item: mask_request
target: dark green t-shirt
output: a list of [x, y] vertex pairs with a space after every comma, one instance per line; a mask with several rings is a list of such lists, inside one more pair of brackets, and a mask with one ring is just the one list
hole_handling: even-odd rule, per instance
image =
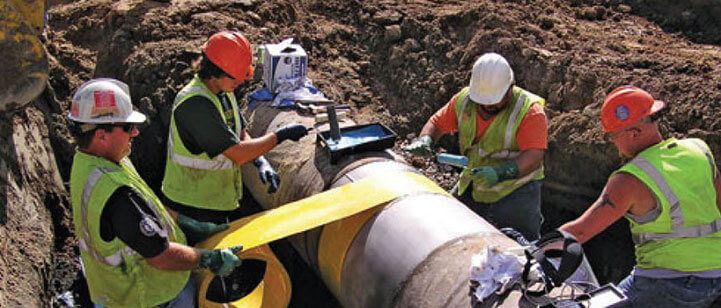
[[[175, 121], [179, 136], [186, 148], [193, 154], [199, 154], [204, 152], [212, 159], [240, 141], [240, 137], [235, 134], [235, 120], [229, 116], [233, 115], [231, 104], [226, 95], [219, 95], [224, 110], [226, 115], [227, 123], [223, 122], [220, 114], [212, 101], [200, 95], [189, 98], [174, 110]], [[241, 115], [234, 115], [241, 117], [241, 126], [245, 123]]]

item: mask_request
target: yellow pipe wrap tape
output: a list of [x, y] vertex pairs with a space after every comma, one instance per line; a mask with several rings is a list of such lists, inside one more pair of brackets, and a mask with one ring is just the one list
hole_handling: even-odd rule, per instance
[[[379, 181], [375, 183], [383, 187], [376, 190], [370, 190], [366, 188], [362, 191], [355, 191], [347, 197], [360, 203], [367, 202], [374, 204], [366, 207], [364, 212], [324, 226], [319, 242], [318, 255], [318, 264], [321, 275], [329, 288], [337, 298], [341, 298], [340, 287], [342, 270], [346, 254], [352, 242], [356, 235], [369, 219], [383, 208], [377, 205], [385, 204], [402, 196], [426, 192], [448, 195], [446, 191], [424, 176], [409, 172], [398, 172], [390, 174], [365, 178], [371, 181]], [[352, 184], [360, 183], [364, 180]]]
[[227, 303], [219, 303], [206, 299], [209, 285], [215, 277], [210, 271], [206, 270], [196, 272], [196, 281], [198, 286], [198, 303], [200, 308], [280, 308], [287, 307], [290, 301], [291, 293], [291, 282], [286, 270], [267, 245], [262, 245], [251, 249], [242, 251], [239, 257], [243, 260], [247, 260], [252, 259], [266, 261], [266, 267], [265, 275], [261, 283], [254, 288], [249, 294], [235, 301]]
[[[339, 296], [341, 271], [345, 255], [354, 237], [367, 220], [383, 207], [376, 207], [402, 196], [425, 192], [448, 194], [427, 177], [411, 172], [403, 171], [382, 175], [372, 176], [269, 210], [231, 222], [229, 229], [215, 235], [195, 246], [206, 249], [221, 249], [243, 244], [244, 250], [238, 253], [243, 258], [245, 252], [250, 252], [256, 247], [264, 247], [267, 243], [337, 221], [325, 227], [319, 245], [319, 265], [323, 278], [333, 293]], [[240, 302], [232, 303], [228, 307], [276, 307], [267, 303], [256, 302], [263, 297], [254, 291]], [[205, 270], [207, 276], [203, 277], [200, 285], [202, 299], [209, 282], [214, 276]], [[262, 283], [256, 291], [264, 294]], [[208, 307], [216, 307], [205, 301]], [[289, 298], [290, 290], [285, 296]], [[265, 288], [271, 287], [268, 283]]]
[[347, 217], [392, 200], [398, 197], [420, 192], [431, 192], [448, 194], [425, 176], [404, 171], [388, 174], [368, 177], [288, 204], [231, 222], [228, 230], [218, 233], [196, 245], [201, 248], [212, 249], [223, 249], [242, 244], [245, 249], [249, 249]]

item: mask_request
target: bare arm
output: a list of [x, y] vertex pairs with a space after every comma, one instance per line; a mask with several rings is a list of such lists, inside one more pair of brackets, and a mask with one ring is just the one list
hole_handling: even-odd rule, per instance
[[431, 137], [435, 144], [438, 140], [443, 134], [431, 121], [432, 120], [428, 120], [422, 129], [419, 136], [427, 135]]
[[192, 247], [186, 246], [178, 243], [170, 242], [168, 247], [159, 255], [151, 258], [147, 258], [146, 261], [152, 266], [157, 269], [164, 270], [190, 270], [196, 267], [200, 260], [200, 253]]
[[519, 170], [519, 177], [525, 176], [537, 169], [541, 167], [543, 160], [545, 150], [541, 149], [530, 149], [521, 151], [520, 155], [516, 158], [516, 162], [518, 166]]
[[[610, 178], [599, 198], [578, 218], [561, 226], [559, 229], [571, 233], [582, 243], [587, 241], [605, 229], [619, 219], [627, 212], [631, 211], [638, 215], [651, 210], [655, 204], [655, 199], [651, 193], [645, 185], [632, 175], [625, 173], [618, 173]], [[641, 209], [637, 214], [633, 210], [635, 206]], [[652, 207], [647, 210], [650, 205]]]
[[277, 138], [275, 133], [270, 133], [258, 138], [250, 138], [247, 133], [243, 133], [243, 140], [227, 149], [222, 154], [224, 155], [235, 163], [241, 165], [246, 163], [266, 153], [275, 147], [277, 143]]

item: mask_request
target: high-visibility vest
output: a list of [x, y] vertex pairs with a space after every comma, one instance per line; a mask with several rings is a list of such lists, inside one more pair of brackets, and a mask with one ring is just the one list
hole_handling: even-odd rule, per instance
[[[192, 154], [183, 143], [178, 132], [174, 115], [175, 110], [191, 97], [202, 96], [211, 101], [218, 110], [225, 124], [228, 119], [218, 97], [209, 90], [200, 78], [196, 75], [193, 80], [180, 91], [176, 97], [173, 107], [168, 142], [168, 152], [164, 177], [162, 185], [162, 191], [169, 199], [187, 206], [204, 209], [228, 211], [238, 208], [238, 202], [242, 197], [242, 180], [240, 167], [221, 153], [214, 158], [209, 157], [206, 153]], [[241, 137], [241, 122], [237, 102], [233, 93], [226, 93], [232, 107], [232, 112], [228, 115], [233, 116], [235, 124], [235, 133]]]
[[459, 144], [461, 153], [468, 157], [468, 164], [459, 177], [459, 195], [463, 194], [471, 182], [473, 182], [473, 199], [477, 202], [491, 203], [496, 202], [509, 194], [516, 189], [532, 180], [541, 180], [544, 176], [542, 166], [525, 176], [517, 179], [505, 180], [489, 188], [484, 187], [476, 181], [471, 180], [470, 171], [474, 168], [481, 166], [496, 166], [504, 164], [509, 160], [514, 159], [520, 155], [520, 150], [516, 142], [516, 133], [524, 117], [533, 104], [545, 105], [544, 99], [515, 85], [512, 90], [512, 98], [501, 112], [497, 114], [479, 141], [474, 143], [476, 135], [476, 112], [477, 104], [468, 100], [469, 87], [462, 89], [457, 96], [455, 111], [458, 120]]
[[672, 138], [644, 150], [628, 163], [614, 173], [623, 172], [630, 173], [644, 183], [653, 193], [660, 205], [650, 217], [651, 221], [642, 223], [627, 215], [635, 247], [637, 266], [644, 269], [660, 268], [686, 272], [692, 272], [721, 269], [721, 216], [716, 204], [717, 197], [714, 185], [716, 170], [714, 159], [706, 143], [699, 139], [685, 139], [679, 140]]
[[[80, 253], [92, 301], [99, 305], [110, 307], [152, 307], [172, 300], [182, 291], [189, 278], [190, 271], [167, 271], [154, 268], [140, 255], [130, 248], [117, 237], [108, 242], [102, 239], [100, 231], [101, 214], [108, 200], [119, 187], [128, 186], [144, 198], [149, 209], [159, 221], [152, 219], [149, 212], [143, 221], [148, 225], [155, 225], [160, 233], [166, 233], [169, 241], [184, 244], [186, 240], [184, 235], [167, 212], [157, 197], [137, 173], [129, 159], [125, 158], [118, 164], [99, 157], [76, 151], [71, 172], [71, 198], [75, 231], [79, 241]], [[152, 230], [143, 230], [139, 228], [138, 232], [156, 232]]]

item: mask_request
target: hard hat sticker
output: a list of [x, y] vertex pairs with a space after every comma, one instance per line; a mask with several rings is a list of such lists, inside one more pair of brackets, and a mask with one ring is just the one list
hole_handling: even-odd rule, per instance
[[622, 121], [623, 121], [629, 118], [630, 113], [628, 107], [625, 105], [621, 105], [617, 107], [616, 106], [615, 113], [616, 118]]
[[95, 106], [96, 107], [92, 109], [91, 116], [93, 118], [108, 116], [112, 116], [117, 110], [114, 92], [112, 91], [94, 91]]
[[115, 96], [113, 91], [95, 91], [94, 93], [95, 103], [95, 107], [115, 107], [116, 105], [115, 100]]

